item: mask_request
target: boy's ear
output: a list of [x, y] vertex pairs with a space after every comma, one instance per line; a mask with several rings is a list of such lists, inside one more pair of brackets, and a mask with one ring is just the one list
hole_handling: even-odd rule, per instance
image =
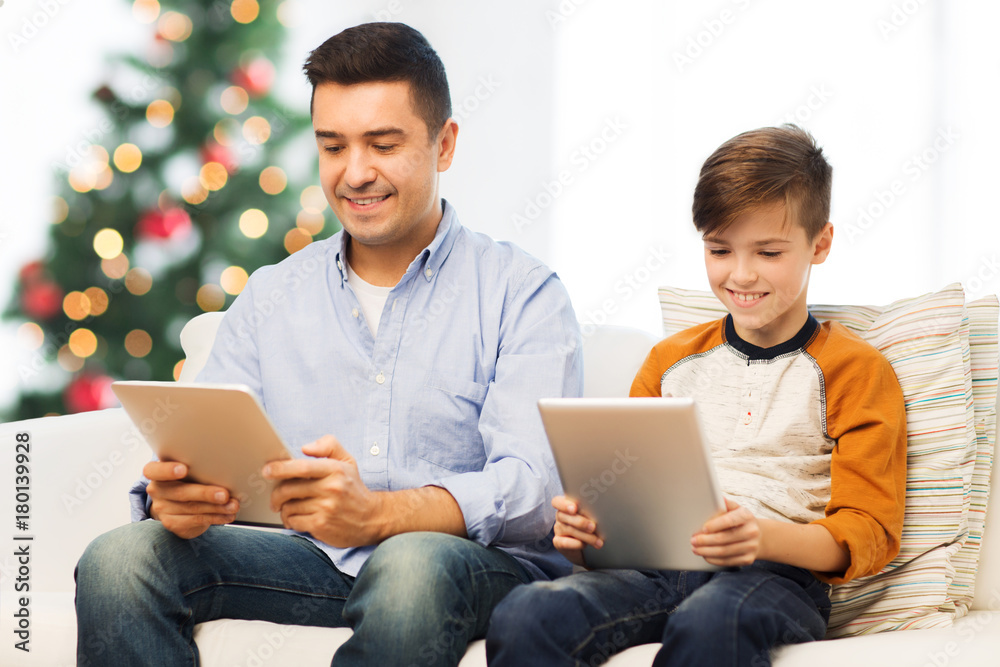
[[833, 226], [831, 222], [827, 222], [821, 231], [813, 241], [814, 253], [811, 264], [820, 264], [825, 261], [830, 252], [833, 238]]

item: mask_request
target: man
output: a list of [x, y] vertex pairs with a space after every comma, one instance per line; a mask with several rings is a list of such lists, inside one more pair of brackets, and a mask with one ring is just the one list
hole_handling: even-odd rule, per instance
[[304, 68], [313, 87], [312, 111], [322, 185], [344, 231], [255, 274], [227, 313], [200, 381], [246, 383], [256, 394], [297, 458], [268, 464], [262, 474], [278, 482], [271, 499], [290, 533], [263, 532], [223, 526], [234, 519], [239, 503], [225, 489], [183, 482], [185, 465], [151, 461], [133, 492], [133, 523], [95, 539], [78, 565], [79, 664], [197, 665], [194, 624], [222, 617], [353, 628], [353, 637], [336, 652], [333, 665], [457, 665], [469, 640], [484, 635], [491, 610], [515, 585], [565, 574], [570, 565], [551, 548], [549, 498], [561, 491], [535, 405], [540, 396], [578, 395], [582, 384], [579, 330], [565, 290], [551, 270], [510, 244], [499, 243], [461, 227], [453, 208], [438, 196], [438, 174], [451, 166], [457, 136], [443, 64], [420, 33], [400, 23], [358, 25], [332, 38], [311, 54]]

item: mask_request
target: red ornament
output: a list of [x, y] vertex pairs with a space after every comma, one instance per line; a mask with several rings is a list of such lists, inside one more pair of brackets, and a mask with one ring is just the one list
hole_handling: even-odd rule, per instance
[[251, 97], [260, 97], [268, 93], [273, 83], [275, 76], [275, 69], [271, 62], [263, 57], [257, 57], [245, 66], [237, 67], [231, 74], [231, 79], [234, 84], [244, 88]]
[[190, 232], [192, 224], [190, 217], [184, 209], [178, 208], [172, 208], [162, 211], [158, 208], [147, 211], [140, 219], [136, 225], [135, 232], [137, 237], [141, 240], [168, 240], [185, 236]]
[[236, 158], [231, 150], [227, 147], [214, 142], [209, 142], [202, 146], [200, 152], [203, 165], [212, 162], [217, 162], [223, 165], [229, 174], [235, 173], [239, 167]]
[[37, 281], [41, 279], [45, 276], [45, 269], [44, 264], [40, 261], [33, 261], [23, 266], [18, 274], [21, 282], [26, 285]]
[[76, 377], [64, 390], [63, 399], [65, 405], [70, 413], [84, 412], [112, 407], [116, 405], [117, 401], [111, 388], [112, 378], [107, 376], [85, 373]]
[[56, 315], [61, 309], [64, 296], [63, 290], [56, 283], [40, 278], [31, 280], [24, 288], [21, 295], [21, 304], [24, 312], [34, 319], [41, 320], [46, 320]]

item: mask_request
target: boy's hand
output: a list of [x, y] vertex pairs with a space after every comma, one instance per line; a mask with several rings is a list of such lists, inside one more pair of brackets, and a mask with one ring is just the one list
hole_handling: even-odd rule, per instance
[[690, 539], [695, 554], [703, 557], [708, 563], [722, 567], [751, 565], [756, 559], [762, 548], [762, 531], [757, 519], [750, 511], [727, 498], [725, 502], [727, 511], [712, 518]]
[[563, 496], [556, 496], [552, 501], [552, 505], [557, 511], [553, 544], [561, 554], [573, 563], [580, 566], [586, 567], [582, 551], [587, 544], [595, 548], [601, 548], [605, 541], [596, 535], [596, 522], [580, 513], [577, 503]]

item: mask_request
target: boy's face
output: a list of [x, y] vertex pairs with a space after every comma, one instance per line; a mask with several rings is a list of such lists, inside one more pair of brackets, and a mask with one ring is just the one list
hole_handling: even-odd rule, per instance
[[805, 323], [808, 315], [806, 297], [811, 266], [825, 261], [831, 247], [833, 228], [829, 222], [813, 240], [808, 240], [804, 228], [792, 219], [785, 223], [785, 203], [778, 202], [753, 209], [742, 215], [724, 231], [703, 237], [707, 274], [713, 291], [732, 315], [736, 331], [745, 341], [760, 347], [772, 347], [791, 339]]

